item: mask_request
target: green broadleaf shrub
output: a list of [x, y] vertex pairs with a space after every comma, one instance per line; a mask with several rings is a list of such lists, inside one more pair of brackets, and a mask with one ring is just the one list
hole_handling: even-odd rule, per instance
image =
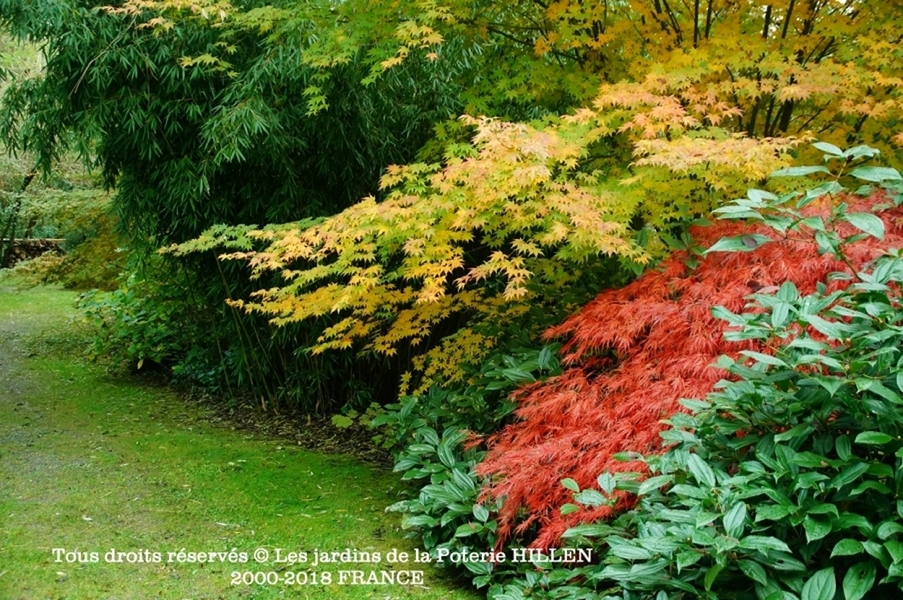
[[[717, 364], [729, 374], [705, 400], [684, 400], [690, 414], [673, 414], [661, 436], [669, 447], [662, 455], [643, 457], [648, 473], [601, 474], [598, 494], [576, 493], [576, 505], [599, 506], [629, 492], [636, 497], [636, 505], [609, 523], [574, 526], [563, 536], [568, 544], [589, 544], [598, 551], [596, 564], [568, 570], [567, 585], [552, 590], [550, 597], [587, 598], [700, 598], [821, 600], [900, 597], [903, 586], [903, 408], [903, 253], [892, 249], [862, 269], [832, 275], [811, 294], [801, 294], [791, 282], [754, 294], [742, 315], [717, 306], [713, 314], [731, 324], [727, 339], [762, 341], [763, 352], [743, 351], [738, 359], [722, 357]], [[840, 191], [823, 185], [815, 192], [778, 197], [767, 193], [752, 194], [721, 211], [733, 218], [752, 218], [769, 224], [777, 235], [810, 235], [814, 245], [846, 262], [845, 248], [863, 236], [883, 237], [885, 223], [870, 213], [850, 213], [839, 203], [828, 217], [800, 219], [799, 208], [824, 194]], [[897, 171], [856, 171], [851, 176], [886, 185], [888, 195], [899, 200]], [[523, 580], [508, 585], [500, 599], [510, 590], [524, 590]], [[839, 150], [838, 158], [848, 164], [854, 158]], [[775, 176], [796, 176], [800, 173], [779, 172]], [[847, 223], [860, 232], [848, 235]]]
[[[499, 501], [481, 499], [480, 494], [485, 478], [476, 474], [475, 467], [483, 458], [485, 451], [473, 436], [495, 432], [511, 414], [516, 404], [509, 396], [515, 388], [561, 372], [557, 357], [558, 344], [535, 349], [524, 349], [508, 354], [497, 351], [477, 371], [469, 373], [469, 383], [447, 389], [434, 386], [424, 395], [403, 397], [400, 403], [387, 406], [384, 412], [372, 420], [373, 426], [382, 427], [389, 446], [395, 449], [395, 471], [402, 473], [402, 480], [413, 482], [417, 489], [416, 496], [396, 503], [389, 510], [402, 513], [404, 527], [409, 528], [436, 557], [439, 551], [485, 550], [492, 548], [498, 539], [496, 515], [499, 507]], [[468, 570], [478, 588], [487, 585], [494, 578], [496, 568], [486, 562], [453, 563]]]

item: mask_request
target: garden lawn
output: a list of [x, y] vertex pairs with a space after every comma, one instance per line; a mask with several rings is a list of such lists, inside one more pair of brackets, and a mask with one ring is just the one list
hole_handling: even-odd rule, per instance
[[[396, 517], [383, 512], [402, 492], [396, 478], [346, 457], [315, 454], [290, 444], [207, 423], [204, 410], [184, 402], [166, 390], [111, 376], [80, 358], [86, 335], [73, 320], [73, 293], [43, 287], [20, 293], [0, 283], [0, 598], [9, 600], [172, 599], [294, 598], [475, 599], [428, 565], [385, 560], [392, 548], [413, 555], [414, 547], [402, 537]], [[308, 581], [328, 570], [337, 582], [339, 570], [423, 570], [426, 585], [290, 585], [284, 582], [291, 572]], [[287, 552], [357, 550], [382, 553], [382, 561], [322, 565], [273, 563], [276, 548]], [[178, 562], [178, 551], [191, 552], [246, 552], [248, 563]], [[277, 573], [282, 582], [265, 585], [232, 584], [235, 572]], [[161, 553], [161, 562], [109, 563], [104, 558], [113, 549], [146, 559], [145, 551]], [[250, 556], [258, 547], [268, 550], [271, 559], [259, 564]], [[73, 563], [65, 555], [54, 548], [81, 554]]]

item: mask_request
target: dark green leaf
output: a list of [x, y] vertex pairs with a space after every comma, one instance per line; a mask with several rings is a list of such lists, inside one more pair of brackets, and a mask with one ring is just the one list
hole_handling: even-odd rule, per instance
[[845, 338], [847, 334], [843, 326], [835, 322], [828, 321], [816, 315], [801, 315], [802, 319], [810, 324], [814, 328], [821, 333], [833, 339], [841, 340]]
[[610, 473], [606, 471], [597, 478], [597, 482], [601, 490], [607, 494], [611, 494], [615, 488], [617, 484], [616, 480]]
[[804, 225], [808, 227], [813, 230], [822, 232], [826, 231], [823, 219], [817, 216], [804, 218], [800, 221], [800, 225]]
[[602, 494], [596, 490], [590, 489], [586, 489], [574, 495], [574, 499], [577, 503], [593, 507], [597, 507], [608, 503], [608, 499]]
[[596, 537], [606, 535], [612, 532], [612, 527], [604, 524], [584, 524], [582, 525], [578, 525], [568, 529], [563, 535], [564, 538], [571, 538], [584, 536], [587, 537]]
[[570, 503], [568, 503], [561, 506], [560, 511], [561, 515], [566, 515], [571, 514], [580, 510], [580, 506]]
[[892, 560], [896, 564], [903, 563], [903, 543], [893, 540], [888, 540], [884, 545]]
[[836, 583], [834, 575], [834, 569], [831, 567], [817, 572], [808, 579], [802, 589], [800, 600], [833, 600], [836, 590]]
[[665, 475], [652, 477], [642, 482], [639, 488], [639, 495], [645, 495], [652, 491], [657, 489], [664, 485], [673, 481], [673, 477]]
[[865, 536], [869, 536], [873, 530], [873, 526], [866, 518], [861, 515], [847, 512], [843, 512], [836, 521], [835, 526], [840, 529], [847, 529], [855, 527], [860, 530]]
[[901, 180], [901, 175], [895, 169], [884, 167], [859, 167], [850, 172], [850, 175], [859, 179], [875, 183], [880, 183], [886, 181], [897, 181]]
[[759, 234], [752, 235], [746, 235], [731, 237], [724, 237], [706, 250], [705, 254], [716, 252], [749, 252], [772, 240], [766, 236]]
[[740, 546], [746, 549], [755, 550], [766, 553], [770, 550], [779, 551], [789, 553], [790, 549], [786, 543], [774, 537], [766, 536], [752, 536], [747, 536], [740, 540]]
[[[825, 195], [834, 194], [844, 191], [843, 187], [835, 181], [827, 181], [813, 188], [808, 189], [803, 196], [797, 203], [797, 208], [802, 208], [816, 199]], [[824, 226], [820, 227], [812, 227], [822, 232], [825, 231]]]
[[808, 567], [788, 553], [782, 552], [772, 552], [767, 555], [759, 559], [762, 563], [774, 569], [789, 572], [806, 572]]
[[747, 514], [747, 510], [744, 503], [738, 502], [724, 515], [723, 520], [724, 526], [727, 534], [732, 537], [737, 538], [743, 533], [744, 526]]
[[766, 585], [768, 580], [767, 574], [762, 566], [757, 562], [750, 560], [743, 559], [737, 562], [741, 570], [746, 576], [762, 585]]
[[548, 346], [544, 346], [541, 350], [538, 357], [537, 361], [539, 368], [545, 370], [549, 368], [552, 363], [552, 349]]
[[859, 230], [879, 239], [883, 239], [885, 232], [884, 222], [878, 217], [870, 213], [852, 213], [844, 216], [844, 219]]
[[832, 525], [830, 519], [817, 517], [810, 515], [806, 515], [803, 522], [807, 541], [810, 542], [821, 539], [828, 535], [832, 529]]
[[878, 560], [883, 562], [887, 560], [889, 556], [886, 551], [883, 545], [873, 541], [863, 541], [862, 543], [866, 552]]
[[895, 404], [902, 405], [903, 401], [897, 393], [883, 385], [881, 382], [873, 379], [859, 378], [855, 380], [857, 387], [860, 391], [867, 390]]
[[862, 545], [859, 541], [852, 539], [844, 539], [835, 544], [830, 556], [833, 557], [838, 556], [847, 556], [861, 553], [864, 549]]
[[709, 496], [708, 492], [699, 487], [683, 484], [678, 484], [669, 489], [669, 493], [674, 494], [678, 496], [682, 496], [699, 499], [703, 499]]
[[851, 456], [851, 444], [848, 436], [844, 435], [838, 437], [835, 441], [835, 448], [839, 458], [844, 461], [849, 459]]
[[815, 173], [823, 173], [830, 174], [830, 172], [825, 166], [802, 166], [798, 167], [791, 167], [780, 169], [771, 173], [769, 177], [795, 177], [804, 176]]
[[876, 533], [881, 540], [885, 540], [897, 533], [903, 532], [903, 525], [896, 521], [892, 520], [881, 522], [878, 527]]
[[407, 451], [416, 454], [431, 454], [436, 452], [436, 448], [428, 444], [412, 444], [407, 447]]
[[872, 158], [880, 154], [880, 150], [864, 145], [860, 145], [849, 149], [845, 153], [846, 156], [856, 159], [865, 157]]
[[437, 448], [439, 458], [443, 465], [450, 468], [453, 468], [457, 462], [449, 440], [443, 439], [440, 443]]
[[846, 574], [843, 581], [843, 588], [845, 600], [859, 600], [865, 597], [874, 584], [876, 575], [876, 569], [873, 561], [866, 561], [858, 564], [849, 569]]
[[768, 192], [764, 190], [756, 189], [749, 189], [747, 192], [747, 197], [751, 200], [756, 203], [762, 203], [766, 200], [774, 201], [779, 199], [774, 193]]
[[696, 454], [691, 454], [688, 461], [688, 467], [696, 479], [700, 482], [710, 487], [714, 487], [716, 484], [715, 474], [706, 462]]
[[885, 485], [877, 481], [871, 480], [866, 480], [857, 485], [853, 490], [851, 490], [849, 495], [852, 497], [861, 494], [867, 490], [874, 490], [883, 495], [886, 494], [892, 494], [891, 490]]
[[629, 576], [633, 579], [648, 577], [665, 570], [670, 563], [664, 559], [651, 562], [634, 564], [630, 569]]
[[807, 514], [827, 514], [832, 515], [835, 517], [839, 517], [839, 513], [837, 508], [834, 504], [825, 503], [814, 506], [805, 509]]
[[561, 484], [566, 488], [574, 492], [579, 492], [580, 488], [574, 479], [570, 478], [565, 478], [561, 480]]
[[785, 302], [779, 302], [773, 307], [771, 315], [771, 323], [773, 328], [777, 329], [783, 326], [787, 321], [791, 307], [789, 303]]
[[856, 463], [845, 470], [836, 476], [831, 480], [829, 485], [832, 487], [839, 488], [853, 482], [866, 472], [867, 472], [870, 466], [866, 463]]
[[858, 444], [882, 445], [892, 441], [893, 438], [889, 435], [884, 433], [871, 431], [863, 432], [857, 435], [854, 441]]
[[618, 544], [610, 546], [610, 550], [614, 555], [627, 560], [647, 560], [653, 557], [653, 553], [641, 547], [628, 544]]
[[704, 586], [707, 591], [710, 590], [715, 580], [723, 568], [721, 565], [715, 564], [709, 568], [705, 576], [704, 581]]
[[677, 561], [678, 571], [679, 571], [698, 562], [704, 555], [702, 552], [694, 551], [685, 551], [677, 554]]
[[482, 527], [478, 525], [470, 523], [466, 523], [461, 525], [457, 528], [455, 533], [455, 537], [464, 537], [472, 535], [480, 531]]
[[739, 353], [750, 357], [758, 362], [773, 366], [777, 366], [788, 367], [788, 365], [782, 360], [776, 357], [759, 352], [743, 350]]
[[[711, 407], [710, 403], [704, 401], [693, 399], [681, 399], [679, 403], [694, 412], [698, 412], [709, 409]], [[714, 308], [713, 311], [714, 314]]]
[[789, 506], [769, 505], [755, 507], [755, 521], [758, 522], [766, 520], [779, 520], [785, 517], [791, 512], [791, 508]]
[[811, 144], [816, 148], [834, 157], [842, 158], [845, 154], [841, 149], [834, 145], [829, 143], [823, 142], [816, 142]]
[[785, 432], [775, 435], [774, 439], [776, 442], [780, 442], [792, 439], [796, 437], [803, 437], [814, 431], [811, 425], [804, 423], [793, 427]]
[[484, 523], [488, 520], [490, 515], [489, 510], [482, 505], [477, 504], [473, 506], [472, 512], [475, 518], [480, 522]]

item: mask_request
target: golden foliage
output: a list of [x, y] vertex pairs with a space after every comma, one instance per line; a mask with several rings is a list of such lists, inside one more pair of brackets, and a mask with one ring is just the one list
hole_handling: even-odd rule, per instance
[[[200, 20], [232, 34], [248, 31], [265, 32], [280, 40], [280, 32], [310, 31], [303, 62], [324, 71], [364, 53], [373, 68], [368, 80], [418, 54], [435, 60], [460, 60], [437, 52], [447, 39], [464, 40], [488, 62], [477, 78], [465, 83], [469, 114], [480, 114], [500, 102], [568, 102], [574, 107], [591, 101], [601, 83], [603, 89], [598, 98], [614, 107], [641, 102], [653, 107], [621, 125], [650, 138], [669, 131], [696, 127], [700, 113], [711, 124], [759, 138], [811, 134], [843, 146], [861, 142], [889, 151], [888, 142], [896, 132], [883, 126], [903, 120], [903, 54], [899, 48], [903, 9], [898, 0], [820, 0], [809, 2], [790, 0], [724, 2], [715, 0], [682, 3], [654, 0], [583, 2], [560, 0], [549, 3], [471, 3], [458, 0], [399, 0], [390, 4], [359, 2], [271, 6], [240, 10], [226, 0], [127, 0], [121, 7], [106, 9], [148, 19], [143, 25], [165, 30], [178, 19]], [[326, 107], [314, 88], [307, 100], [313, 110]], [[497, 52], [502, 62], [488, 58]]]
[[[748, 184], [787, 164], [788, 153], [812, 136], [845, 147], [859, 142], [882, 149], [889, 164], [899, 166], [903, 109], [903, 52], [899, 49], [903, 12], [877, 0], [760, 1], [681, 3], [653, 0], [472, 5], [454, 0], [399, 0], [382, 13], [369, 3], [355, 27], [332, 24], [305, 53], [305, 62], [323, 70], [346, 61], [372, 43], [373, 78], [419, 51], [434, 61], [448, 58], [435, 52], [448, 38], [465, 39], [492, 57], [462, 95], [473, 115], [509, 102], [575, 106], [566, 117], [546, 118], [541, 125], [464, 117], [476, 130], [472, 145], [450, 145], [443, 164], [390, 166], [382, 179], [383, 200], [370, 198], [336, 216], [320, 221], [236, 232], [221, 229], [172, 251], [189, 252], [227, 242], [243, 248], [225, 257], [248, 261], [257, 277], [276, 272], [282, 281], [241, 304], [279, 324], [333, 314], [343, 317], [325, 333], [314, 350], [349, 347], [359, 339], [376, 352], [391, 354], [403, 343], [424, 344], [433, 349], [419, 364], [438, 373], [455, 361], [473, 359], [479, 346], [492, 343], [473, 328], [462, 330], [459, 342], [426, 341], [449, 315], [469, 316], [470, 323], [494, 321], [504, 306], [526, 306], [577, 273], [584, 262], [600, 256], [618, 256], [627, 264], [641, 265], [663, 252], [662, 234], [672, 226], [706, 216], [721, 198], [741, 194]], [[288, 12], [254, 10], [231, 17], [236, 26], [277, 29], [293, 19]], [[308, 101], [316, 108], [319, 95], [313, 86]]]
[[[602, 256], [617, 257], [630, 264], [643, 265], [651, 259], [650, 250], [639, 246], [628, 223], [641, 213], [652, 236], [675, 221], [711, 209], [711, 197], [700, 193], [708, 187], [725, 187], [727, 179], [740, 182], [787, 164], [784, 158], [794, 139], [755, 141], [713, 128], [699, 129], [707, 114], [674, 110], [675, 127], [690, 128], [700, 141], [689, 158], [685, 153], [687, 137], [643, 139], [637, 141], [635, 175], [626, 186], [587, 169], [588, 147], [620, 130], [647, 109], [656, 123], [668, 128], [668, 117], [656, 108], [673, 105], [643, 96], [603, 98], [592, 108], [544, 127], [464, 116], [464, 122], [476, 128], [472, 146], [452, 146], [444, 165], [389, 166], [380, 184], [387, 195], [380, 203], [371, 197], [331, 218], [263, 228], [215, 228], [198, 239], [167, 250], [178, 254], [226, 246], [238, 249], [221, 257], [247, 261], [256, 277], [276, 272], [283, 282], [234, 304], [269, 316], [275, 325], [330, 315], [340, 316], [323, 334], [313, 351], [352, 347], [358, 340], [375, 352], [392, 356], [402, 344], [423, 345], [442, 321], [459, 314], [470, 324], [443, 341], [433, 340], [414, 363], [426, 380], [457, 381], [461, 364], [477, 362], [495, 342], [478, 324], [500, 325], [517, 318], [551, 289], [564, 289], [580, 276], [581, 265]], [[670, 203], [659, 197], [671, 191]]]
[[[449, 159], [446, 166], [416, 164], [388, 169], [381, 185], [390, 192], [382, 203], [369, 198], [331, 218], [294, 227], [282, 226], [255, 231], [215, 230], [197, 240], [170, 249], [180, 254], [212, 247], [232, 237], [232, 244], [247, 245], [249, 239], [266, 241], [266, 250], [233, 252], [222, 258], [247, 260], [257, 277], [268, 272], [279, 272], [286, 285], [258, 292], [251, 301], [238, 303], [247, 309], [268, 314], [276, 325], [336, 313], [349, 314], [326, 331], [315, 350], [349, 347], [357, 339], [369, 339], [369, 348], [390, 355], [401, 341], [420, 343], [435, 324], [457, 312], [495, 312], [508, 301], [525, 300], [531, 293], [531, 281], [537, 272], [549, 272], [549, 261], [579, 262], [600, 255], [614, 255], [645, 262], [646, 255], [632, 240], [626, 224], [634, 211], [621, 205], [615, 194], [573, 181], [582, 147], [553, 131], [488, 119], [466, 119], [477, 131], [472, 149]], [[489, 279], [499, 284], [494, 292], [485, 284]]]

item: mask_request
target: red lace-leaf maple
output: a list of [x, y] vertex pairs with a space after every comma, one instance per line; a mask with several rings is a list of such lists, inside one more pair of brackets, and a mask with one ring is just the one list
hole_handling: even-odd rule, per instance
[[[753, 343], [726, 342], [722, 336], [728, 324], [713, 317], [710, 309], [719, 304], [734, 312], [742, 311], [750, 293], [791, 280], [804, 293], [809, 293], [832, 271], [849, 271], [844, 264], [830, 256], [818, 254], [816, 244], [802, 240], [783, 240], [765, 244], [750, 253], [710, 253], [695, 270], [686, 267], [687, 252], [679, 252], [623, 289], [606, 290], [574, 316], [545, 333], [547, 338], [567, 337], [562, 351], [567, 368], [562, 375], [519, 392], [518, 420], [488, 440], [489, 454], [477, 471], [493, 478], [484, 494], [505, 500], [499, 518], [501, 544], [514, 535], [539, 548], [555, 546], [567, 527], [610, 517], [611, 508], [585, 509], [564, 517], [558, 507], [570, 501], [570, 494], [559, 482], [568, 476], [582, 487], [595, 487], [596, 477], [606, 470], [617, 472], [637, 470], [639, 464], [614, 461], [613, 454], [626, 451], [649, 453], [661, 448], [661, 421], [680, 409], [679, 398], [703, 398], [725, 374], [711, 366], [720, 354], [735, 355], [743, 349], [766, 350]], [[903, 247], [903, 210], [896, 208], [879, 214], [888, 230], [884, 240], [868, 238], [848, 247], [848, 256], [857, 268], [892, 247]], [[775, 232], [743, 223], [722, 221], [712, 226], [692, 229], [693, 239], [706, 248], [724, 236]], [[868, 211], [884, 198], [878, 195], [868, 199], [848, 199], [851, 212]], [[855, 230], [840, 228], [842, 234], [851, 235]], [[825, 211], [824, 206], [811, 208], [811, 212]], [[622, 498], [620, 509], [630, 500]]]

